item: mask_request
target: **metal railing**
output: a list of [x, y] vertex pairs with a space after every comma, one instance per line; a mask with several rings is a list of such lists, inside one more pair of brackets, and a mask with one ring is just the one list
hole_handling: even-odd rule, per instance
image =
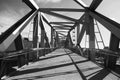
[[[88, 48], [83, 49], [85, 48], [82, 49], [83, 55], [81, 55], [89, 59], [90, 59], [90, 52], [93, 51], [95, 52], [95, 57], [94, 58], [95, 62], [99, 63], [105, 66], [106, 67], [109, 65], [107, 64], [109, 59], [109, 56], [116, 57], [114, 58], [119, 58], [120, 56], [119, 52], [115, 52], [108, 49], [93, 49], [91, 50]], [[69, 48], [74, 52], [79, 53], [81, 56], [79, 49], [77, 48]]]
[[[19, 67], [20, 66], [21, 67], [26, 64], [29, 65], [27, 64], [32, 61], [29, 59], [30, 57], [30, 55], [37, 54], [38, 52], [39, 56], [38, 57], [44, 56], [45, 54], [49, 53], [57, 48], [31, 48], [33, 49], [19, 50], [21, 51], [12, 52], [2, 53], [4, 54], [0, 59], [1, 63], [0, 68], [0, 78], [5, 75], [6, 75], [6, 71], [5, 73], [6, 69], [5, 71], [6, 67], [7, 66], [8, 67], [6, 64], [8, 62], [11, 60], [14, 61], [21, 61], [17, 59], [21, 59], [20, 58], [23, 57], [22, 59], [24, 59], [24, 62], [17, 62], [20, 64], [14, 64], [17, 65]], [[34, 61], [39, 60], [39, 58], [37, 59]]]

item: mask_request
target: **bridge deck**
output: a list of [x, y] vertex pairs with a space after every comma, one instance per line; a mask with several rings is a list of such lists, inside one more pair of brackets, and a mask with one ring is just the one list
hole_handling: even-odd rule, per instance
[[100, 67], [94, 63], [90, 61], [83, 57], [82, 57], [75, 53], [73, 53], [69, 50], [67, 49], [63, 50], [65, 49], [59, 49], [55, 50], [56, 51], [50, 53], [43, 57], [41, 57], [39, 61], [31, 63], [32, 64], [23, 67], [17, 71], [12, 74], [7, 78], [4, 80], [118, 80], [118, 77], [117, 77], [111, 73], [104, 69]]

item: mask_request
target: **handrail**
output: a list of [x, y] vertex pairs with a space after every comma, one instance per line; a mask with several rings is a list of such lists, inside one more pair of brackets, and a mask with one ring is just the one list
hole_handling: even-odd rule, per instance
[[1, 58], [0, 59], [1, 60], [2, 60], [15, 57], [27, 54], [31, 54], [29, 53], [32, 52], [43, 50], [50, 49], [56, 49], [54, 48], [31, 48], [33, 49], [22, 50], [14, 52], [6, 53], [9, 55], [5, 55]]
[[96, 52], [97, 50], [102, 53], [99, 54], [103, 54], [111, 56], [120, 57], [120, 53], [119, 55], [118, 52], [116, 52], [106, 49], [94, 49]]
[[[98, 53], [103, 54], [111, 56], [120, 57], [120, 56], [119, 52], [115, 52], [107, 49], [93, 49], [91, 50], [98, 51]], [[102, 53], [100, 53], [100, 52], [101, 52]]]
[[[119, 52], [115, 52], [110, 50], [102, 49], [104, 50], [100, 49], [99, 51], [104, 52], [106, 53], [102, 53], [100, 54], [104, 54], [113, 56], [120, 57], [120, 54], [117, 53]], [[109, 54], [106, 54], [107, 53]]]

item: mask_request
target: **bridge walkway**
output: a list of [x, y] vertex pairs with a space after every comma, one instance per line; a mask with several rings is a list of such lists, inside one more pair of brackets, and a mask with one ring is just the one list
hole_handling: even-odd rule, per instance
[[83, 57], [79, 56], [78, 54], [74, 53], [71, 51], [67, 49], [56, 49], [56, 50], [44, 56], [40, 57], [40, 59], [38, 61], [30, 63], [29, 65], [26, 65], [19, 69], [15, 72], [9, 75], [9, 77], [6, 77], [5, 80], [118, 80], [120, 79], [116, 76], [112, 74], [112, 73], [92, 62]]

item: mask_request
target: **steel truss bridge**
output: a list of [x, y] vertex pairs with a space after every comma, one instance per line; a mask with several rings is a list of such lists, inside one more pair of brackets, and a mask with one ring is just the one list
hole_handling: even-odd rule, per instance
[[[74, 0], [76, 3], [80, 5], [84, 9], [64, 8], [39, 8], [36, 3], [32, 0], [22, 0], [27, 6], [31, 8], [31, 11], [13, 25], [3, 33], [0, 36], [0, 74], [1, 79], [5, 78], [5, 76], [10, 76], [6, 79], [12, 80], [23, 79], [27, 80], [28, 79], [33, 80], [37, 79], [44, 80], [98, 80], [116, 80], [120, 79], [119, 71], [120, 69], [119, 65], [117, 65], [118, 60], [120, 56], [119, 52], [120, 30], [120, 24], [112, 20], [100, 13], [96, 11], [97, 7], [99, 6], [102, 1], [103, 0], [93, 0], [90, 6], [88, 7], [83, 4], [80, 0]], [[99, 33], [101, 37], [101, 41], [97, 41], [95, 34], [95, 26], [97, 25], [98, 28], [98, 22], [101, 24], [111, 32], [110, 41], [108, 48], [105, 47], [99, 28], [98, 29], [98, 33]], [[27, 40], [29, 39], [24, 39], [24, 42], [21, 33], [24, 29], [31, 21], [32, 19], [33, 21], [33, 37], [32, 41]], [[72, 18], [71, 16], [67, 16], [59, 13], [61, 12], [78, 12], [85, 13], [81, 16], [77, 16], [81, 18], [78, 19]], [[58, 21], [60, 22], [50, 22], [44, 14], [46, 14], [66, 20], [66, 22]], [[85, 34], [90, 37], [89, 38], [89, 42], [88, 40], [89, 48], [85, 48], [81, 47], [81, 42]], [[45, 28], [44, 23], [46, 23], [51, 29], [50, 36], [51, 34], [51, 40], [48, 39]], [[72, 40], [71, 33], [76, 27], [77, 29], [75, 32], [76, 40], [75, 38], [76, 43], [74, 44]], [[38, 71], [41, 76], [37, 76], [38, 74], [33, 74], [31, 75], [35, 77], [31, 77], [28, 73], [34, 73]], [[99, 42], [103, 43], [104, 49], [99, 49]], [[25, 48], [25, 44], [27, 45], [31, 44], [33, 46]], [[41, 31], [41, 35], [38, 34], [39, 28]], [[41, 37], [41, 39], [39, 43], [38, 38]], [[98, 48], [94, 47], [97, 43]], [[28, 69], [32, 66], [32, 69]], [[13, 67], [17, 67], [15, 68], [13, 70]], [[85, 74], [85, 71], [89, 71], [87, 72]], [[22, 75], [23, 76], [21, 78], [20, 75]], [[58, 14], [57, 12], [58, 10], [59, 12]], [[15, 73], [17, 77], [15, 77]], [[26, 77], [24, 76], [23, 75], [26, 75]], [[23, 70], [26, 69], [25, 71]], [[64, 72], [59, 72], [62, 71]], [[47, 73], [46, 75], [44, 74]]]

